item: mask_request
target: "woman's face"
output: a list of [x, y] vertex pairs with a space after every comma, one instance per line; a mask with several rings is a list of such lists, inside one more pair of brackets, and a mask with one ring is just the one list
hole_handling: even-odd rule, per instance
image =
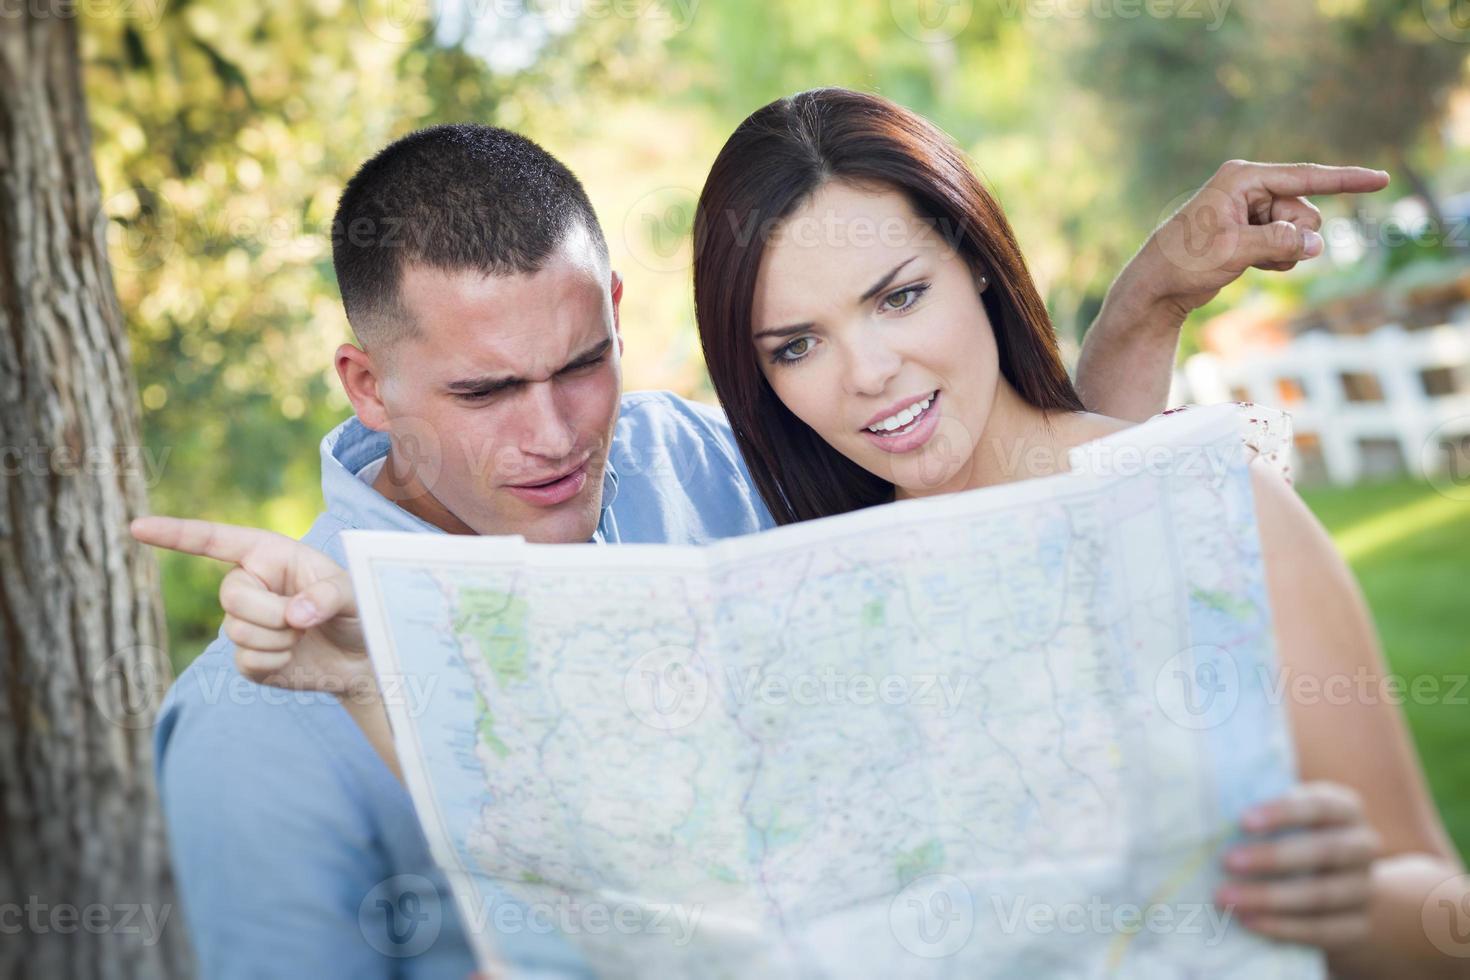
[[904, 195], [891, 190], [867, 189], [833, 180], [822, 187], [776, 231], [764, 254], [754, 297], [753, 340], [764, 375], [781, 401], [832, 447], [867, 470], [895, 484], [900, 498], [965, 489], [971, 460], [995, 398], [999, 365], [993, 331], [981, 301], [976, 275], [945, 239], [945, 228], [917, 218]]

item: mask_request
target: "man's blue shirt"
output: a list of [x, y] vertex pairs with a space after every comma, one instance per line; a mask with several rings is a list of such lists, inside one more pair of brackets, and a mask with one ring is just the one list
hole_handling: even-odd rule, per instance
[[[155, 736], [158, 778], [184, 913], [205, 977], [467, 977], [475, 966], [445, 878], [433, 865], [409, 797], [333, 696], [259, 686], [236, 673], [233, 644], [223, 634], [175, 681], [162, 707]], [[700, 543], [770, 528], [773, 523], [749, 477], [722, 413], [661, 391], [625, 394], [604, 479], [603, 510], [594, 540], [609, 543]], [[326, 507], [303, 540], [345, 564], [340, 532], [359, 528], [443, 533], [383, 497], [358, 475], [387, 454], [388, 439], [351, 418], [327, 435], [321, 443], [322, 485]]]

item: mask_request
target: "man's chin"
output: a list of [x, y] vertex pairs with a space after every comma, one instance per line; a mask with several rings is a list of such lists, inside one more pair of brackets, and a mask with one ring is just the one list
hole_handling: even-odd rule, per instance
[[514, 513], [502, 514], [496, 523], [503, 529], [488, 533], [520, 535], [532, 543], [585, 543], [591, 540], [599, 523], [601, 495], [600, 488], [595, 491], [590, 488], [582, 494], [555, 507], [542, 508], [521, 504], [513, 508]]
[[509, 533], [520, 533], [528, 543], [543, 544], [582, 544], [591, 541], [597, 527], [597, 520], [580, 521], [574, 525], [568, 524], [558, 525], [551, 521], [520, 532]]

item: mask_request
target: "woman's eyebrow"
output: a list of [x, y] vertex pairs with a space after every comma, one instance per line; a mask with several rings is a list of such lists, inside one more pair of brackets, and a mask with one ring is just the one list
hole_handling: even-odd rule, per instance
[[858, 302], [865, 302], [873, 298], [889, 286], [901, 270], [918, 257], [912, 256], [896, 266], [884, 277], [867, 290], [860, 298]]
[[807, 322], [787, 326], [772, 328], [767, 328], [756, 332], [753, 336], [757, 339], [765, 337], [783, 337], [807, 331], [812, 328], [813, 323]]
[[[919, 256], [912, 256], [893, 268], [880, 280], [872, 286], [859, 298], [859, 302], [865, 302], [871, 299], [888, 287], [902, 270]], [[786, 326], [764, 329], [754, 333], [753, 338], [758, 339], [765, 337], [783, 337], [807, 331], [814, 325], [809, 322]]]

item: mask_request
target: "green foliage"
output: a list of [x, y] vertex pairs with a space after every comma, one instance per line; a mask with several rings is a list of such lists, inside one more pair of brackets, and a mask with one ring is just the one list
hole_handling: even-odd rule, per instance
[[[84, 44], [98, 169], [110, 222], [109, 245], [143, 401], [145, 441], [165, 461], [160, 482], [151, 489], [154, 511], [248, 523], [300, 535], [321, 506], [317, 442], [350, 411], [331, 367], [334, 347], [351, 339], [330, 268], [330, 221], [342, 185], [361, 161], [396, 135], [435, 121], [466, 118], [512, 125], [554, 114], [583, 76], [617, 81], [602, 45], [620, 42], [635, 60], [649, 47], [638, 24], [613, 24], [615, 39], [580, 31], [551, 44], [536, 71], [501, 78], [464, 50], [435, 48], [427, 34], [414, 44], [373, 34], [366, 4], [267, 2], [246, 7], [210, 0], [170, 6], [155, 26], [103, 20], [89, 22]], [[222, 571], [194, 558], [161, 557], [176, 667], [188, 661], [214, 635], [219, 616], [215, 594]]]
[[1406, 480], [1349, 488], [1327, 488], [1302, 492], [1305, 500], [1345, 552], [1364, 591], [1377, 626], [1390, 672], [1410, 682], [1421, 677], [1437, 680], [1438, 696], [1406, 699], [1403, 708], [1442, 817], [1461, 855], [1470, 855], [1470, 755], [1463, 750], [1470, 736], [1470, 712], [1465, 708], [1470, 689], [1462, 683], [1470, 669], [1470, 619], [1464, 601], [1465, 560], [1462, 543], [1470, 539], [1470, 503], [1444, 498], [1429, 486]]
[[[835, 5], [782, 0], [735, 4], [670, 0], [588, 5], [536, 0], [523, 7], [472, 0], [408, 3], [385, 0], [183, 0], [156, 5], [157, 21], [119, 17], [86, 22], [83, 51], [115, 274], [131, 336], [149, 449], [169, 455], [152, 496], [154, 511], [212, 517], [302, 534], [319, 508], [317, 440], [349, 411], [332, 369], [335, 346], [351, 340], [330, 269], [329, 224], [340, 188], [359, 163], [395, 136], [438, 121], [469, 120], [515, 127], [550, 147], [584, 178], [628, 286], [623, 305], [627, 387], [662, 387], [709, 398], [694, 329], [687, 267], [690, 208], [716, 151], [742, 117], [771, 99], [819, 84], [875, 89], [931, 117], [957, 139], [1005, 206], [1064, 341], [1078, 338], [1117, 271], [1181, 194], [1196, 187], [1226, 158], [1318, 156], [1377, 165], [1386, 153], [1425, 167], [1443, 159], [1434, 122], [1465, 53], [1401, 5], [1369, 0], [1300, 5], [1237, 0], [1219, 25], [1189, 17], [1065, 17], [1056, 3], [887, 0]], [[176, 664], [186, 663], [216, 630], [219, 570], [198, 559], [162, 558]], [[487, 43], [528, 29], [515, 70], [482, 59]], [[1265, 282], [1252, 276], [1216, 301], [1225, 309]], [[1309, 278], [1277, 278], [1271, 287], [1301, 294]], [[1363, 63], [1394, 67], [1364, 75]]]

